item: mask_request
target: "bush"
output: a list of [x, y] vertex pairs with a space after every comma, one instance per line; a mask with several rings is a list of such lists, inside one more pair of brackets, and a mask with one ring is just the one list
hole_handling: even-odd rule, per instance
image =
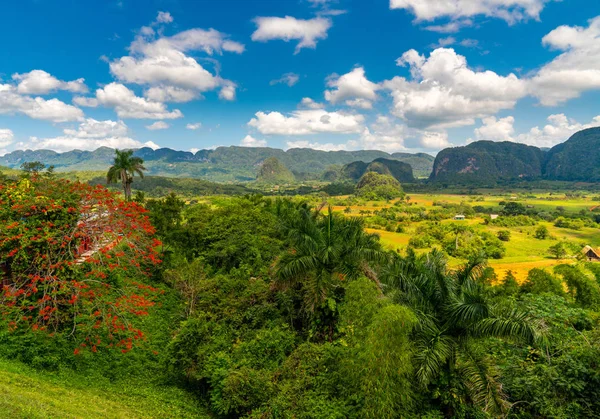
[[547, 239], [549, 236], [549, 231], [547, 227], [543, 225], [540, 225], [535, 231], [535, 238], [542, 240]]
[[506, 230], [499, 230], [497, 234], [498, 239], [499, 239], [506, 242], [510, 241], [511, 233], [510, 231]]

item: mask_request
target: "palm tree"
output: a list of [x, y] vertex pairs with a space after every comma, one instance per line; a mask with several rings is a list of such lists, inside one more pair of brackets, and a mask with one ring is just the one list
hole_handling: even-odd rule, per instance
[[306, 204], [287, 210], [277, 209], [283, 222], [289, 250], [281, 256], [276, 265], [276, 275], [279, 283], [288, 287], [301, 285], [304, 290], [306, 310], [313, 312], [325, 304], [335, 290], [340, 288], [344, 281], [351, 280], [363, 275], [378, 283], [377, 278], [369, 263], [385, 261], [385, 254], [381, 249], [378, 236], [364, 232], [362, 219], [348, 218], [333, 213], [331, 207], [326, 215], [322, 213], [320, 208], [313, 211]]
[[120, 181], [123, 187], [126, 200], [131, 200], [131, 185], [136, 174], [143, 178], [143, 171], [146, 170], [143, 164], [143, 159], [133, 156], [133, 150], [125, 150], [121, 151], [117, 149], [115, 151], [116, 154], [113, 165], [109, 169], [107, 173], [107, 183], [116, 183]]
[[434, 250], [426, 255], [417, 256], [411, 250], [405, 258], [396, 255], [391, 263], [382, 270], [381, 279], [387, 293], [399, 302], [412, 308], [420, 321], [414, 331], [416, 379], [424, 388], [428, 388], [439, 395], [447, 415], [453, 416], [461, 404], [471, 403], [492, 414], [500, 414], [509, 407], [502, 390], [494, 366], [486, 356], [484, 340], [492, 337], [523, 341], [533, 344], [541, 338], [544, 325], [529, 318], [526, 314], [512, 308], [492, 304], [486, 299], [481, 280], [485, 261], [479, 256], [455, 271], [448, 271], [445, 258], [441, 252]]

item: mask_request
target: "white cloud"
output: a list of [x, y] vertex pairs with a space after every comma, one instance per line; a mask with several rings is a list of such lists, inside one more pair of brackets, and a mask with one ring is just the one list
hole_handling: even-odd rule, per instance
[[191, 130], [196, 130], [200, 128], [201, 128], [202, 124], [199, 122], [197, 123], [189, 123], [186, 125], [186, 129]]
[[[376, 91], [380, 88], [378, 85], [368, 80], [365, 76], [365, 71], [363, 67], [357, 67], [350, 72], [341, 76], [333, 75], [329, 77], [327, 85], [331, 90], [325, 90], [325, 99], [334, 104], [346, 100], [350, 100], [349, 105], [355, 104], [362, 104], [361, 108], [370, 108], [370, 102], [377, 99]], [[356, 99], [362, 99], [362, 102], [351, 102]], [[369, 101], [369, 105], [363, 105]]]
[[139, 148], [145, 146], [153, 148], [159, 148], [156, 144], [152, 142], [142, 143], [129, 137], [127, 126], [121, 121], [99, 121], [89, 118], [80, 124], [77, 129], [63, 129], [64, 135], [52, 138], [45, 138], [31, 137], [28, 142], [17, 143], [18, 149], [48, 149], [60, 152], [76, 149], [83, 150], [94, 150], [100, 147], [123, 148]]
[[420, 145], [425, 148], [433, 150], [440, 150], [446, 148], [450, 146], [448, 139], [448, 135], [446, 132], [430, 131], [426, 131], [421, 134], [420, 141]]
[[357, 133], [362, 131], [362, 125], [364, 121], [364, 116], [357, 114], [349, 114], [338, 112], [327, 112], [323, 110], [314, 109], [293, 111], [288, 117], [278, 112], [257, 112], [255, 117], [247, 124], [256, 129], [263, 134], [268, 135], [306, 135], [318, 133], [335, 133], [340, 134]]
[[247, 135], [241, 140], [240, 145], [246, 147], [265, 147], [267, 146], [267, 142], [264, 138], [260, 140], [255, 138], [250, 135]]
[[236, 87], [237, 87], [234, 83], [230, 82], [223, 86], [219, 92], [219, 98], [223, 100], [230, 101], [231, 101], [235, 100], [236, 94]]
[[464, 27], [472, 26], [473, 22], [469, 19], [462, 19], [460, 20], [454, 20], [442, 25], [430, 25], [423, 28], [429, 31], [440, 33], [456, 33], [460, 31]]
[[154, 30], [141, 30], [129, 48], [130, 54], [110, 62], [110, 71], [119, 80], [126, 83], [132, 83], [149, 86], [147, 95], [157, 101], [160, 97], [166, 101], [184, 102], [199, 97], [201, 93], [225, 86], [229, 92], [235, 84], [207, 70], [194, 58], [186, 53], [190, 52], [201, 51], [209, 55], [220, 54], [224, 52], [242, 53], [245, 48], [243, 44], [230, 40], [227, 35], [213, 29], [205, 30], [196, 28], [181, 32], [175, 35], [168, 37], [157, 35]]
[[476, 118], [483, 118], [494, 114], [503, 109], [511, 109], [519, 99], [527, 95], [527, 83], [511, 73], [507, 76], [501, 76], [491, 71], [475, 71], [469, 68], [465, 57], [457, 54], [453, 49], [440, 48], [431, 52], [428, 58], [419, 54], [414, 50], [407, 51], [396, 61], [399, 66], [409, 65], [413, 81], [409, 81], [402, 77], [396, 77], [381, 84], [383, 88], [390, 90], [394, 101], [393, 114], [405, 120], [409, 126], [423, 129], [430, 128], [455, 127], [474, 124]]
[[418, 21], [429, 21], [443, 17], [455, 20], [480, 15], [502, 19], [511, 24], [528, 19], [539, 19], [540, 13], [546, 4], [552, 0], [390, 0], [390, 9], [405, 9], [413, 13]]
[[299, 105], [300, 108], [313, 109], [321, 109], [325, 107], [325, 105], [321, 103], [316, 102], [312, 99], [308, 97], [304, 97], [301, 101]]
[[587, 123], [580, 123], [573, 119], [569, 118], [563, 114], [554, 114], [547, 117], [548, 124], [542, 127], [536, 126], [526, 133], [518, 135], [515, 140], [519, 142], [540, 147], [551, 147], [567, 140], [572, 135], [578, 131], [588, 128], [600, 126], [600, 115], [593, 118], [591, 122]]
[[272, 86], [278, 84], [285, 84], [289, 86], [290, 87], [294, 86], [299, 80], [300, 78], [298, 74], [293, 73], [289, 72], [291, 73], [287, 73], [283, 74], [281, 78], [270, 81], [270, 85]]
[[346, 100], [345, 103], [346, 105], [357, 108], [364, 109], [372, 109], [373, 107], [373, 103], [368, 100], [361, 98], [356, 98], [358, 99]]
[[548, 33], [542, 40], [543, 44], [553, 49], [563, 51], [560, 55], [540, 69], [538, 73], [533, 76], [531, 82], [531, 94], [539, 98], [542, 105], [551, 106], [560, 104], [570, 99], [579, 97], [584, 91], [600, 89], [600, 16], [590, 20], [587, 28], [575, 26], [561, 26]]
[[167, 129], [171, 126], [170, 125], [163, 121], [157, 121], [145, 127], [149, 130], [162, 130]]
[[254, 21], [258, 27], [251, 37], [252, 41], [259, 41], [264, 42], [272, 40], [283, 40], [287, 42], [291, 40], [299, 40], [294, 53], [298, 53], [303, 48], [315, 48], [318, 40], [327, 38], [327, 31], [331, 28], [332, 24], [331, 19], [320, 17], [306, 20], [293, 18], [295, 17], [287, 16], [283, 18], [277, 17], [257, 17]]
[[0, 114], [7, 114], [20, 113], [28, 116], [32, 118], [54, 122], [65, 122], [82, 120], [84, 115], [81, 109], [71, 105], [66, 104], [58, 99], [51, 99], [47, 100], [40, 97], [33, 98], [16, 93], [15, 87], [7, 84], [0, 84]]
[[512, 137], [514, 134], [514, 117], [510, 116], [498, 119], [492, 116], [492, 117], [483, 118], [482, 121], [483, 125], [475, 130], [475, 133], [477, 140], [502, 141], [514, 141]]
[[14, 139], [14, 135], [11, 129], [0, 129], [0, 148], [2, 148], [6, 147], [12, 143]]
[[173, 22], [173, 18], [169, 12], [165, 12], [159, 11], [156, 20], [156, 22], [161, 23], [171, 23]]
[[33, 70], [27, 73], [16, 73], [12, 75], [12, 79], [18, 82], [17, 88], [17, 92], [21, 94], [43, 95], [60, 90], [64, 90], [76, 93], [87, 93], [88, 89], [84, 82], [83, 78], [68, 82], [60, 80], [43, 70]]
[[287, 149], [296, 148], [308, 148], [316, 150], [329, 151], [335, 151], [344, 150], [348, 149], [346, 144], [323, 143], [304, 141], [300, 141], [287, 141], [286, 144]]
[[182, 103], [191, 101], [201, 96], [198, 92], [189, 89], [185, 89], [173, 86], [159, 86], [155, 87], [151, 87], [144, 92], [144, 95], [147, 99], [158, 102], [171, 102]]
[[360, 144], [362, 149], [377, 150], [381, 150], [389, 152], [393, 152], [405, 149], [404, 140], [410, 136], [409, 129], [403, 124], [399, 124], [394, 121], [392, 117], [381, 115], [377, 117], [376, 122], [370, 125], [370, 127], [365, 127], [360, 137]]
[[148, 141], [144, 143], [143, 142], [142, 146], [152, 148], [150, 149], [156, 150], [161, 148], [162, 147], [152, 141]]
[[199, 148], [191, 148], [189, 151], [194, 154], [195, 154], [202, 149]]
[[173, 119], [182, 117], [184, 115], [178, 110], [169, 111], [166, 107], [164, 103], [151, 101], [141, 97], [136, 96], [133, 91], [121, 84], [113, 82], [100, 89], [96, 89], [96, 98], [75, 98], [74, 101], [83, 106], [96, 106], [101, 105], [107, 107], [113, 107], [120, 118], [149, 119]]

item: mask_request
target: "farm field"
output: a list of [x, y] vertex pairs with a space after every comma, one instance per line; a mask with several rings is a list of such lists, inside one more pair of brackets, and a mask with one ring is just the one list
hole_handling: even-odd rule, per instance
[[[504, 243], [507, 251], [502, 259], [491, 259], [487, 262], [495, 271], [498, 278], [503, 278], [508, 270], [512, 271], [519, 283], [525, 280], [529, 271], [534, 268], [550, 268], [563, 263], [574, 263], [575, 259], [554, 259], [547, 250], [559, 241], [567, 241], [585, 246], [600, 247], [600, 229], [585, 226], [580, 230], [575, 230], [555, 227], [552, 222], [538, 221], [537, 226], [513, 227], [504, 227], [485, 224], [482, 215], [464, 220], [456, 220], [450, 219], [442, 220], [440, 224], [453, 223], [470, 226], [476, 231], [485, 231], [495, 235], [501, 230], [509, 230], [511, 235], [510, 241]], [[486, 195], [410, 194], [410, 203], [428, 210], [435, 208], [434, 203], [460, 204], [465, 203], [472, 207], [479, 206], [490, 209], [494, 212], [500, 213], [502, 209], [500, 202], [513, 200], [535, 210], [549, 212], [556, 211], [556, 207], [562, 207], [565, 215], [578, 213], [582, 210], [587, 212], [599, 203], [591, 197], [566, 198], [565, 195], [544, 193], [524, 198], [514, 195]], [[376, 233], [381, 237], [382, 243], [390, 249], [402, 252], [407, 248], [410, 239], [416, 234], [416, 230], [428, 221], [412, 222], [406, 224], [402, 232], [388, 231], [382, 228], [367, 228], [367, 232]], [[374, 211], [393, 206], [396, 201], [370, 201], [349, 205], [350, 211], [343, 205], [334, 205], [332, 210], [342, 212], [349, 216], [369, 217]], [[542, 225], [548, 229], [550, 238], [542, 240], [535, 238], [535, 229]], [[449, 264], [456, 267], [465, 260], [449, 257]], [[432, 248], [420, 249], [417, 252], [428, 252]]]

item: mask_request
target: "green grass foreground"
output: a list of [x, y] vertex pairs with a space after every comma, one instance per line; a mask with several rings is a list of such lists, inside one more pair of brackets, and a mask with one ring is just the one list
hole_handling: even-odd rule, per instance
[[132, 381], [113, 383], [95, 377], [91, 379], [74, 373], [55, 373], [41, 372], [15, 361], [0, 360], [0, 418], [22, 419], [45, 418], [174, 418], [210, 418], [194, 396], [176, 388]]

